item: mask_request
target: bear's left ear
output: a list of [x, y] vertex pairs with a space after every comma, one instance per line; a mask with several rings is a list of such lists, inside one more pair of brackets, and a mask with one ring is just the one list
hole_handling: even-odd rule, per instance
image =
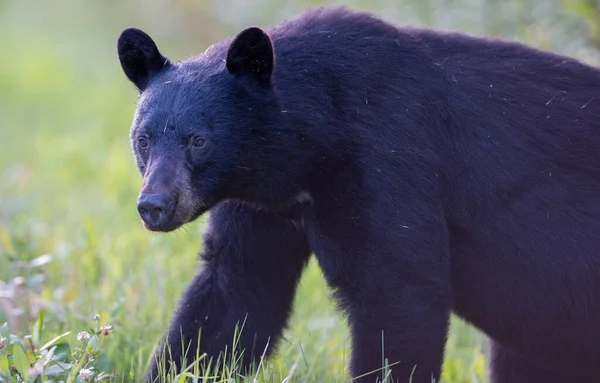
[[268, 84], [274, 69], [275, 60], [273, 44], [268, 34], [260, 28], [256, 27], [249, 27], [240, 32], [233, 40], [229, 48], [226, 62], [226, 66], [229, 72], [235, 76], [247, 76], [256, 80], [262, 84]]
[[123, 71], [128, 78], [138, 89], [141, 93], [147, 87], [150, 80], [164, 68], [170, 65], [170, 61], [161, 54], [152, 38], [142, 31], [135, 28], [130, 28], [123, 31], [118, 39], [118, 55]]

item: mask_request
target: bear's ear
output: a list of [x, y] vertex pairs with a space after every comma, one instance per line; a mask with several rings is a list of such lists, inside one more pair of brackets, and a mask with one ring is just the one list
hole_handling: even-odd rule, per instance
[[165, 67], [170, 65], [170, 61], [161, 54], [152, 38], [142, 31], [134, 28], [130, 28], [123, 31], [118, 39], [118, 54], [121, 65], [125, 74], [128, 78], [138, 89], [141, 93], [146, 88], [151, 79]]
[[247, 76], [254, 79], [263, 84], [268, 84], [273, 71], [275, 62], [274, 49], [271, 39], [261, 28], [255, 27], [249, 27], [240, 32], [233, 40], [229, 48], [226, 62], [226, 66], [229, 72], [236, 76]]

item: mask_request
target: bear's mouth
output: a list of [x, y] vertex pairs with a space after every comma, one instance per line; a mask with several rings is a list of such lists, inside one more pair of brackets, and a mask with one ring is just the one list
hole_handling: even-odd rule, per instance
[[155, 224], [149, 224], [142, 220], [142, 221], [144, 228], [150, 231], [155, 232], [169, 232], [173, 231], [177, 229], [186, 223], [187, 222], [178, 222], [177, 220], [171, 219], [170, 220], [164, 223], [153, 225]]

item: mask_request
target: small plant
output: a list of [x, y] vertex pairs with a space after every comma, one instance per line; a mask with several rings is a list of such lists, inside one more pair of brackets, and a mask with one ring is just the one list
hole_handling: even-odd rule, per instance
[[108, 367], [103, 349], [105, 338], [109, 336], [113, 330], [111, 326], [100, 326], [100, 315], [95, 315], [93, 319], [95, 323], [93, 328], [78, 333], [76, 345], [74, 347], [66, 340], [73, 331], [69, 331], [55, 337], [40, 347], [45, 313], [42, 311], [33, 327], [32, 335], [21, 337], [10, 333], [9, 327], [6, 323], [0, 327], [0, 383], [17, 383], [21, 382], [32, 383], [52, 382], [61, 383], [72, 383], [97, 382], [113, 378], [111, 374], [104, 372]]

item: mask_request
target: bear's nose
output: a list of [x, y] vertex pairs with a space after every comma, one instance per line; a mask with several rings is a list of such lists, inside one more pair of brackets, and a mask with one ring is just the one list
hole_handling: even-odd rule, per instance
[[142, 194], [138, 199], [137, 207], [141, 218], [148, 226], [155, 227], [164, 224], [169, 215], [169, 207], [170, 205], [168, 200], [164, 195], [158, 194]]

